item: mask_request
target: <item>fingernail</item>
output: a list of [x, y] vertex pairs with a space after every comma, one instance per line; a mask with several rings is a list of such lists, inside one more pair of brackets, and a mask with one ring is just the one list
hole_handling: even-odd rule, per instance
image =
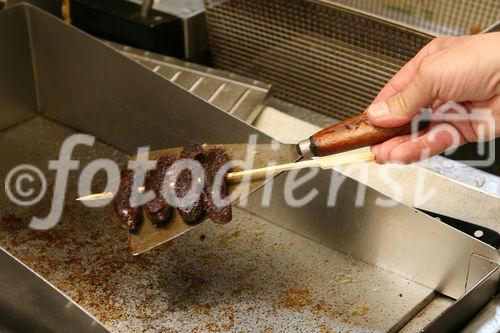
[[370, 105], [367, 112], [373, 117], [375, 118], [379, 118], [387, 116], [389, 114], [389, 110], [388, 106], [386, 102], [381, 102]]

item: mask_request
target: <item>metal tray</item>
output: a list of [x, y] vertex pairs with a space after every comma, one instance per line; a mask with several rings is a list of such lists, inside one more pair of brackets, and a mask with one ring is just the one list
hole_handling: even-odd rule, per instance
[[[318, 190], [317, 200], [299, 209], [287, 207], [283, 201], [284, 174], [276, 177], [270, 206], [265, 208], [260, 205], [264, 191], [258, 191], [250, 197], [246, 212], [238, 209], [233, 222], [224, 227], [206, 224], [172, 243], [138, 258], [128, 255], [126, 233], [112, 221], [109, 207], [87, 208], [75, 202], [79, 172], [70, 172], [62, 221], [48, 231], [37, 231], [27, 227], [32, 216], [44, 217], [48, 214], [52, 197], [47, 194], [36, 206], [24, 207], [11, 203], [4, 192], [0, 192], [1, 211], [0, 246], [46, 279], [113, 331], [126, 331], [147, 329], [159, 331], [212, 330], [237, 331], [243, 329], [291, 331], [331, 329], [338, 330], [395, 331], [402, 327], [438, 293], [459, 300], [426, 329], [454, 332], [497, 292], [499, 260], [498, 250], [403, 204], [387, 209], [373, 203], [380, 194], [367, 188], [367, 205], [358, 208], [354, 204], [358, 183], [350, 178], [343, 181], [336, 207], [324, 208], [331, 172], [320, 172], [312, 181], [296, 190], [301, 196], [313, 188]], [[0, 12], [0, 148], [5, 157], [0, 164], [2, 178], [17, 165], [28, 162], [46, 171], [50, 160], [56, 160], [61, 143], [73, 133], [87, 133], [98, 138], [93, 147], [77, 147], [72, 157], [84, 166], [96, 158], [110, 158], [121, 163], [139, 147], [149, 145], [152, 150], [182, 145], [188, 142], [244, 143], [252, 133], [258, 136], [258, 142], [269, 143], [270, 137], [159, 76], [88, 35], [29, 5], [20, 5]], [[7, 292], [0, 292], [0, 302], [8, 307], [15, 302]], [[48, 172], [48, 189], [53, 189], [55, 182], [53, 173]], [[36, 319], [43, 323], [49, 319], [42, 314]], [[104, 179], [97, 177], [95, 187]]]

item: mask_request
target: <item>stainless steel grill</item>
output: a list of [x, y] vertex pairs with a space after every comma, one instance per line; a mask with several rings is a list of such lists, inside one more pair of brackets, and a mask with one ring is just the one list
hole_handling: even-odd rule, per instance
[[277, 97], [306, 108], [342, 119], [362, 112], [389, 78], [424, 45], [431, 39], [432, 35], [408, 28], [324, 1], [288, 0], [206, 0], [206, 11], [216, 67], [253, 77], [273, 84]]
[[[78, 195], [81, 172], [69, 172], [66, 191], [58, 199], [64, 200], [64, 210], [59, 224], [48, 230], [40, 231], [27, 227], [33, 216], [46, 217], [51, 209], [53, 193], [46, 193], [33, 207], [16, 204], [7, 190], [0, 193], [0, 331], [67, 331], [94, 332], [101, 327], [84, 310], [89, 311], [111, 331], [269, 331], [337, 331], [394, 332], [402, 328], [407, 332], [457, 332], [498, 290], [500, 256], [497, 249], [401, 203], [385, 209], [375, 202], [389, 199], [371, 188], [365, 188], [365, 206], [355, 205], [358, 182], [349, 177], [341, 181], [336, 205], [327, 205], [330, 182], [343, 176], [333, 171], [320, 173], [293, 193], [298, 199], [317, 189], [316, 199], [300, 207], [292, 207], [285, 202], [287, 177], [284, 173], [273, 178], [273, 192], [262, 189], [250, 196], [246, 208], [252, 215], [235, 208], [234, 221], [226, 225], [205, 224], [166, 246], [134, 258], [126, 251], [127, 233], [111, 220], [111, 207], [89, 208], [73, 199]], [[25, 4], [0, 12], [0, 150], [5, 158], [0, 163], [0, 178], [7, 180], [15, 167], [35, 166], [45, 175], [48, 189], [58, 188], [59, 177], [46, 169], [60, 154], [61, 147], [71, 135], [87, 133], [97, 138], [95, 143], [74, 149], [71, 159], [86, 165], [104, 158], [123, 164], [139, 147], [150, 146], [152, 150], [183, 145], [189, 142], [245, 143], [250, 135], [258, 135], [258, 142], [270, 142], [271, 138], [159, 76], [84, 33], [29, 5]], [[481, 202], [471, 191], [466, 197], [469, 206], [496, 214], [498, 205]], [[99, 172], [92, 181], [92, 189], [105, 188], [106, 174]], [[74, 300], [56, 296], [52, 286], [39, 284], [41, 276]], [[459, 189], [439, 180], [443, 193], [452, 193], [450, 189]], [[39, 177], [32, 184], [35, 195], [44, 177]], [[26, 175], [24, 169], [12, 179], [11, 186]], [[21, 261], [40, 275], [21, 267]], [[439, 312], [439, 317], [424, 327]]]

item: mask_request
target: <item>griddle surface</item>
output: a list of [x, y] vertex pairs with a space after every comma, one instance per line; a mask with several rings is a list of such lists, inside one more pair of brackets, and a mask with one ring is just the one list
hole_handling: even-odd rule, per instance
[[[15, 206], [0, 191], [0, 245], [43, 276], [114, 331], [223, 332], [276, 332], [280, 331], [327, 332], [350, 331], [371, 332], [388, 330], [431, 294], [431, 290], [332, 250], [255, 217], [239, 209], [235, 209], [233, 222], [223, 226], [207, 223], [172, 242], [138, 257], [128, 254], [127, 231], [121, 228], [112, 217], [110, 206], [93, 210], [76, 201], [76, 180], [83, 167], [97, 157], [111, 158], [123, 164], [127, 156], [104, 144], [96, 143], [93, 148], [79, 146], [72, 156], [82, 160], [79, 172], [71, 171], [63, 218], [56, 227], [48, 231], [37, 231], [27, 228], [32, 215], [46, 216], [52, 196], [48, 194], [36, 207], [24, 208]], [[13, 167], [21, 163], [32, 163], [47, 171], [47, 161], [57, 157], [61, 142], [74, 131], [42, 118], [38, 117], [0, 133], [0, 148], [3, 156], [0, 171], [4, 176]], [[51, 171], [48, 181], [51, 190], [55, 173]], [[96, 180], [96, 189], [103, 184], [103, 177]]]

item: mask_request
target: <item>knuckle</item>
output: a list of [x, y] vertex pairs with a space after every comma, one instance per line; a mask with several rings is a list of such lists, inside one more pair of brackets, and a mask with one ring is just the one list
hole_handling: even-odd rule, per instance
[[433, 53], [441, 49], [441, 48], [454, 37], [443, 35], [435, 38], [429, 42], [429, 53]]
[[409, 104], [408, 95], [405, 89], [399, 93], [397, 98], [396, 99], [396, 105], [397, 109], [401, 115], [405, 115], [410, 111], [409, 108]]
[[430, 76], [433, 72], [433, 68], [435, 64], [435, 58], [431, 56], [427, 56], [422, 59], [419, 65], [417, 73], [416, 72], [417, 77], [422, 78], [426, 78]]
[[431, 98], [437, 98], [438, 93], [439, 79], [440, 71], [438, 70], [439, 64], [439, 59], [433, 56], [429, 56], [422, 59], [414, 78], [414, 83], [418, 90], [424, 90], [432, 95]]
[[451, 142], [449, 133], [444, 130], [440, 130], [442, 131], [438, 131], [434, 137], [434, 140], [438, 146], [443, 148], [441, 149], [445, 149], [451, 146], [452, 142]]
[[462, 136], [458, 130], [453, 126], [449, 124], [444, 124], [435, 128], [436, 131], [432, 137], [433, 143], [442, 150], [454, 147], [460, 144], [461, 138]]

